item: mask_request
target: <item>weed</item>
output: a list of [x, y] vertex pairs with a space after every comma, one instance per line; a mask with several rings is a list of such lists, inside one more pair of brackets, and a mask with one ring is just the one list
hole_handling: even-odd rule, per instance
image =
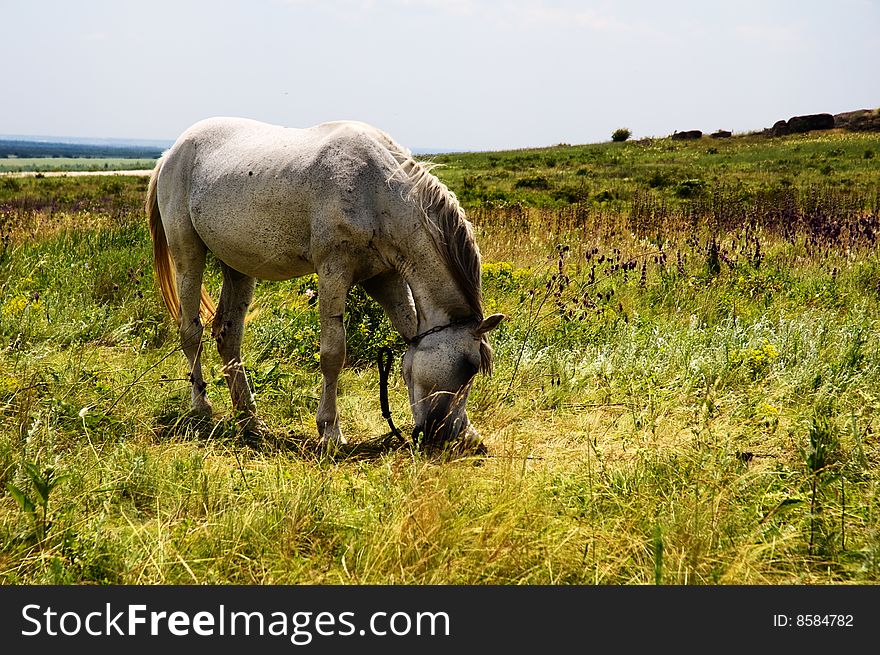
[[[875, 170], [860, 153], [878, 148], [876, 135], [827, 136], [790, 141], [741, 137], [719, 142], [713, 155], [702, 145], [664, 140], [438, 156], [438, 172], [465, 205], [482, 251], [485, 309], [509, 316], [491, 335], [497, 372], [475, 378], [468, 409], [490, 452], [478, 465], [385, 446], [373, 354], [380, 345], [403, 346], [378, 307], [359, 289], [352, 290], [346, 317], [349, 358], [339, 380], [339, 401], [350, 446], [331, 457], [318, 454], [314, 421], [320, 390], [317, 286], [313, 277], [256, 286], [258, 313], [247, 328], [243, 347], [267, 436], [263, 442], [242, 442], [213, 347], [203, 355], [215, 416], [196, 419], [187, 415], [190, 390], [173, 325], [152, 288], [149, 238], [140, 209], [144, 179], [30, 178], [0, 183], [0, 482], [0, 580], [7, 583], [504, 584], [877, 583], [880, 570], [876, 425], [880, 368], [877, 327], [880, 215]], [[388, 382], [392, 411], [404, 424], [411, 408], [399, 368]], [[221, 273], [211, 262], [205, 283], [216, 296]]]
[[60, 482], [64, 481], [65, 475], [57, 475], [55, 468], [51, 466], [41, 467], [33, 462], [26, 462], [23, 467], [29, 487], [25, 490], [11, 483], [7, 483], [7, 488], [21, 509], [29, 518], [33, 527], [33, 537], [39, 545], [43, 543], [52, 525], [49, 515], [49, 500], [52, 492]]

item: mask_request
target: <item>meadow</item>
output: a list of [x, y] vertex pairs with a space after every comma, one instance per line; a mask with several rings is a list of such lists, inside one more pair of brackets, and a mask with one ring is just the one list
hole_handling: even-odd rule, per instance
[[[314, 417], [320, 386], [315, 279], [259, 284], [242, 352], [270, 438], [255, 444], [237, 434], [216, 351], [206, 342], [204, 362], [216, 416], [208, 422], [188, 416], [189, 383], [174, 328], [154, 288], [149, 237], [141, 206], [147, 178], [0, 178], [0, 582], [7, 584], [339, 583], [462, 584], [873, 584], [880, 581], [880, 322], [878, 136], [829, 133], [769, 139], [753, 136], [682, 143], [663, 139], [503, 152], [437, 155], [435, 172], [459, 196], [475, 226], [482, 253], [486, 310], [509, 316], [492, 334], [496, 365], [493, 376], [477, 378], [468, 409], [488, 448], [486, 457], [435, 456], [386, 440], [374, 363], [377, 347], [405, 348], [377, 307], [355, 288], [346, 315], [350, 358], [340, 381], [340, 407], [350, 445], [332, 454], [318, 451]], [[411, 419], [397, 360], [390, 390], [394, 419], [406, 434]], [[220, 272], [212, 264], [206, 286], [217, 297]]]
[[0, 159], [0, 173], [25, 172], [68, 172], [91, 171], [140, 170], [151, 170], [155, 165], [156, 159], [136, 159], [121, 157], [99, 158], [67, 157], [9, 157]]

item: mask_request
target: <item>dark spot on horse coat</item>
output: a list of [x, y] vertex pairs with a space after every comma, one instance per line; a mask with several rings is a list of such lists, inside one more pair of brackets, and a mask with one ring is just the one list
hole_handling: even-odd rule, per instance
[[253, 171], [249, 171], [248, 174], [248, 176], [253, 176]]

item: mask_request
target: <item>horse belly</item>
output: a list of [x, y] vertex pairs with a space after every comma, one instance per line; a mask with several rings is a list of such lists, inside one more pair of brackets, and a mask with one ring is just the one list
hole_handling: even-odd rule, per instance
[[286, 207], [261, 207], [260, 203], [248, 204], [228, 202], [223, 204], [211, 203], [192, 209], [192, 220], [196, 231], [211, 252], [227, 265], [244, 274], [260, 279], [283, 280], [316, 272], [310, 257], [310, 232], [307, 212], [291, 203], [286, 203]]

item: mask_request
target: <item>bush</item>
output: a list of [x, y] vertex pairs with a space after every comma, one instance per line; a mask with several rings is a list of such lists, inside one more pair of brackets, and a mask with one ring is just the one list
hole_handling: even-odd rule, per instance
[[542, 176], [535, 176], [533, 177], [521, 178], [516, 180], [513, 186], [516, 189], [524, 188], [536, 190], [549, 190], [553, 186], [550, 180]]
[[631, 131], [626, 128], [619, 128], [612, 133], [612, 142], [623, 142], [627, 140], [631, 137]]
[[701, 179], [685, 179], [677, 184], [674, 192], [677, 197], [682, 198], [692, 198], [700, 195], [706, 190], [706, 182]]
[[668, 171], [654, 170], [647, 179], [648, 186], [652, 188], [664, 188], [673, 184], [674, 180]]

